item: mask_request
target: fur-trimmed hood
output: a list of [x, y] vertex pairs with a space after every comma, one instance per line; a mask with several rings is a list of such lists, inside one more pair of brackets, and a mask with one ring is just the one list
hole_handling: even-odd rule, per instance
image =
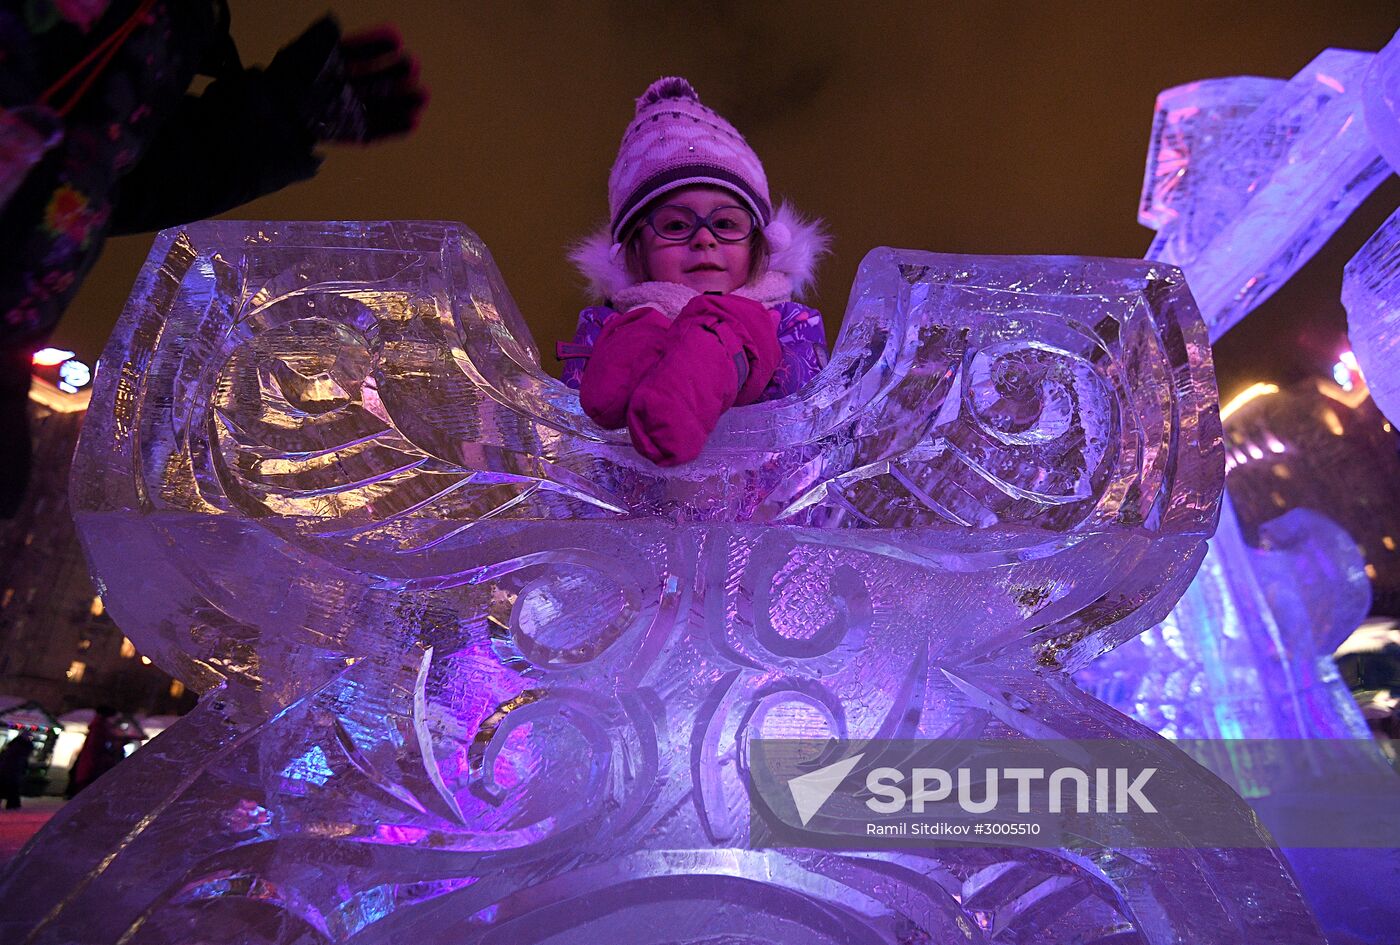
[[[770, 250], [768, 271], [784, 274], [791, 281], [794, 295], [799, 296], [813, 284], [817, 265], [821, 257], [829, 252], [830, 238], [820, 220], [804, 218], [787, 204], [779, 204], [774, 215], [774, 223], [786, 227], [789, 238], [784, 248]], [[626, 271], [624, 254], [612, 254], [612, 240], [608, 227], [604, 227], [571, 247], [568, 256], [587, 280], [589, 292], [596, 302], [605, 302], [635, 281]]]

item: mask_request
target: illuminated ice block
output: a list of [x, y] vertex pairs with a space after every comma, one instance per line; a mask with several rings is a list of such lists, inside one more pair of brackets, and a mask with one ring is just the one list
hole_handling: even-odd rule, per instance
[[[1214, 341], [1295, 274], [1390, 171], [1379, 149], [1388, 147], [1376, 103], [1393, 79], [1395, 42], [1379, 55], [1328, 49], [1289, 82], [1248, 77], [1204, 81], [1168, 90], [1158, 100], [1138, 219], [1158, 232], [1146, 256], [1182, 266]], [[1356, 565], [1341, 538], [1319, 523], [1304, 523], [1300, 533], [1316, 530], [1311, 564], [1354, 576], [1329, 588], [1307, 583], [1295, 557], [1249, 552], [1227, 502], [1219, 531], [1197, 579], [1168, 620], [1088, 670], [1080, 681], [1156, 730], [1175, 736], [1370, 738], [1325, 646], [1360, 620]], [[1389, 945], [1400, 917], [1391, 889], [1400, 869], [1400, 851], [1349, 850], [1289, 852], [1309, 900], [1333, 943]], [[1393, 283], [1396, 253], [1392, 243], [1371, 242], [1370, 262], [1348, 269], [1353, 344], [1366, 370], [1356, 325], [1366, 324], [1372, 347], [1382, 349], [1392, 336], [1384, 323], [1386, 279]], [[1300, 750], [1297, 765], [1285, 770], [1232, 756], [1229, 771], [1217, 769], [1245, 792], [1266, 824], [1294, 793], [1328, 789], [1309, 779], [1311, 760]], [[1276, 524], [1275, 539], [1298, 538], [1301, 519]], [[1373, 765], [1361, 772], [1330, 771], [1334, 782], [1378, 774]], [[1369, 357], [1383, 374], [1384, 355]], [[1339, 877], [1361, 877], [1347, 885]]]
[[1396, 210], [1344, 268], [1342, 300], [1347, 311], [1349, 339], [1375, 403], [1393, 424], [1400, 423], [1400, 210]]
[[[1392, 422], [1400, 422], [1400, 292], [1400, 210], [1396, 210], [1347, 265], [1344, 277], [1342, 298], [1348, 313], [1348, 329], [1352, 348], [1361, 365], [1373, 399]], [[1363, 91], [1365, 121], [1370, 137], [1395, 170], [1400, 171], [1400, 32], [1377, 54], [1366, 75]]]
[[1196, 82], [1163, 91], [1157, 101], [1139, 216], [1142, 223], [1158, 231], [1145, 257], [1176, 265], [1184, 271], [1214, 341], [1281, 286], [1319, 249], [1356, 207], [1391, 172], [1362, 120], [1362, 83], [1375, 54], [1327, 49], [1290, 81], [1243, 77]]
[[[1076, 677], [1090, 692], [1168, 737], [1186, 739], [1235, 739], [1370, 738], [1358, 707], [1342, 683], [1330, 655], [1367, 615], [1372, 598], [1362, 556], [1350, 536], [1322, 514], [1296, 508], [1262, 526], [1260, 548], [1248, 547], [1228, 500], [1205, 560], [1192, 584], [1165, 621], [1087, 667]], [[1246, 795], [1254, 798], [1291, 779], [1291, 770], [1251, 771]]]
[[[1380, 55], [1327, 49], [1290, 81], [1242, 77], [1203, 81], [1167, 90], [1158, 98], [1139, 219], [1159, 232], [1147, 256], [1181, 264], [1215, 339], [1286, 280], [1388, 172], [1360, 120], [1361, 88], [1376, 85], [1375, 63], [1394, 54], [1393, 45]], [[1090, 673], [1099, 682], [1115, 674], [1129, 689], [1109, 698], [1155, 729], [1179, 737], [1345, 737], [1360, 731], [1352, 700], [1323, 660], [1331, 654], [1318, 635], [1334, 641], [1363, 617], [1356, 563], [1336, 525], [1299, 515], [1268, 524], [1266, 535], [1299, 537], [1299, 548], [1313, 549], [1309, 567], [1297, 567], [1294, 557], [1249, 551], [1227, 502], [1219, 531], [1193, 586], [1165, 624], [1097, 664]], [[1396, 268], [1393, 229], [1391, 239], [1373, 239], [1348, 269], [1347, 290], [1374, 325]], [[1336, 580], [1319, 585], [1303, 576], [1323, 564]], [[1282, 700], [1264, 698], [1264, 692], [1289, 694]], [[1266, 586], [1278, 590], [1271, 601]]]
[[1400, 172], [1400, 31], [1375, 57], [1363, 81], [1364, 116], [1368, 132], [1376, 146], [1395, 171]]
[[[1323, 515], [1310, 509], [1296, 508], [1259, 526], [1259, 544], [1252, 557], [1253, 571], [1268, 604], [1281, 624], [1308, 630], [1321, 671], [1330, 677], [1336, 671], [1331, 656], [1368, 616], [1372, 601], [1371, 585], [1365, 571], [1366, 560], [1354, 539], [1341, 527]], [[1307, 646], [1305, 639], [1293, 643], [1300, 659]], [[1348, 711], [1348, 719], [1353, 719], [1350, 699], [1340, 702]], [[1352, 721], [1342, 723], [1350, 733], [1359, 733]]]
[[1177, 749], [1072, 685], [1067, 674], [1163, 618], [1194, 574], [1214, 525], [1224, 466], [1206, 333], [1176, 270], [1150, 262], [1077, 258], [979, 258], [879, 249], [864, 260], [830, 365], [799, 396], [732, 410], [695, 463], [660, 470], [583, 416], [574, 393], [542, 372], [534, 345], [481, 241], [452, 223], [215, 223], [162, 233], [102, 362], [72, 482], [81, 531], [110, 613], [144, 652], [203, 692], [198, 708], [60, 812], [3, 877], [0, 940], [37, 942], [255, 942], [849, 945], [856, 942], [1321, 943], [1284, 863], [1273, 850], [1021, 850], [997, 848], [845, 853], [747, 849], [746, 748], [753, 737], [1137, 737], [1155, 754]]
[[[1288, 823], [1296, 798], [1333, 797], [1364, 782], [1369, 793], [1351, 795], [1348, 804], [1400, 804], [1400, 782], [1379, 753], [1335, 755], [1328, 739], [1355, 739], [1371, 746], [1370, 732], [1330, 657], [1339, 642], [1355, 628], [1369, 611], [1370, 589], [1356, 544], [1339, 526], [1312, 510], [1296, 509], [1260, 527], [1260, 548], [1247, 547], [1228, 500], [1202, 569], [1166, 621], [1103, 657], [1075, 677], [1088, 691], [1172, 739], [1297, 739], [1286, 757], [1258, 752], [1249, 741], [1201, 760], [1246, 797], [1266, 826]], [[1332, 945], [1390, 942], [1398, 917], [1391, 892], [1400, 861], [1396, 849], [1287, 849], [1285, 853]]]

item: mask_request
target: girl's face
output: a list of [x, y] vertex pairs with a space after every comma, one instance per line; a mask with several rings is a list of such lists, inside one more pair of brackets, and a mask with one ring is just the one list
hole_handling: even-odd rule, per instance
[[[728, 242], [720, 240], [706, 227], [701, 226], [687, 240], [675, 241], [663, 239], [644, 221], [640, 232], [642, 255], [649, 280], [678, 283], [699, 292], [717, 291], [727, 293], [743, 286], [748, 278], [751, 256], [751, 241]], [[692, 185], [673, 192], [662, 198], [662, 205], [687, 207], [702, 220], [718, 208], [740, 206], [739, 199], [725, 189], [703, 185]]]

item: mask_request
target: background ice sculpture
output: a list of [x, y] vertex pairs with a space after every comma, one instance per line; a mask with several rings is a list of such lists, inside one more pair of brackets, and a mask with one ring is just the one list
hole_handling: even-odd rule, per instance
[[[1398, 44], [1394, 41], [1380, 55], [1328, 49], [1289, 82], [1245, 77], [1191, 83], [1162, 93], [1157, 103], [1139, 219], [1158, 232], [1146, 256], [1183, 267], [1214, 341], [1295, 273], [1390, 171], [1366, 122], [1375, 125], [1378, 82], [1392, 85]], [[1080, 675], [1081, 683], [1157, 730], [1175, 736], [1369, 738], [1358, 708], [1330, 663], [1331, 643], [1366, 615], [1347, 578], [1335, 587], [1304, 579], [1286, 557], [1248, 550], [1227, 496], [1206, 563], [1169, 621]], [[1391, 893], [1400, 874], [1400, 851], [1287, 851], [1313, 908], [1333, 942], [1389, 943], [1400, 926], [1400, 906]], [[1394, 309], [1394, 217], [1362, 253], [1348, 268], [1348, 308], [1365, 310], [1373, 326]], [[1319, 789], [1302, 765], [1236, 781], [1267, 823], [1277, 802], [1295, 792]], [[1354, 553], [1319, 516], [1307, 524], [1316, 550], [1331, 549], [1307, 563], [1339, 575], [1351, 575]], [[1315, 615], [1334, 604], [1324, 641], [1316, 636]], [[1298, 529], [1298, 518], [1274, 528]]]
[[1158, 232], [1145, 257], [1169, 262], [1183, 269], [1214, 341], [1286, 282], [1324, 243], [1390, 171], [1362, 120], [1362, 84], [1375, 54], [1329, 48], [1289, 81], [1246, 77], [1199, 81], [1164, 91], [1157, 100], [1139, 215], [1141, 223]]
[[[1348, 314], [1348, 328], [1353, 350], [1362, 366], [1375, 402], [1392, 422], [1400, 423], [1400, 304], [1400, 210], [1395, 211], [1344, 269], [1343, 298]], [[1372, 140], [1395, 171], [1400, 172], [1400, 32], [1377, 54], [1366, 75], [1363, 91], [1365, 123]]]
[[1365, 123], [1374, 144], [1394, 169], [1400, 172], [1400, 31], [1377, 53], [1365, 76], [1362, 92]]
[[[1362, 556], [1347, 532], [1317, 512], [1298, 508], [1262, 526], [1263, 549], [1251, 549], [1242, 541], [1212, 540], [1207, 556], [1193, 583], [1166, 620], [1081, 671], [1077, 678], [1094, 694], [1157, 731], [1173, 739], [1371, 737], [1353, 699], [1341, 681], [1330, 655], [1367, 615], [1371, 599]], [[1238, 772], [1237, 782], [1253, 798], [1287, 782], [1290, 772], [1251, 766]], [[1226, 504], [1218, 534], [1240, 534], [1232, 507]], [[1260, 650], [1275, 654], [1276, 665], [1261, 664]]]
[[1400, 209], [1396, 210], [1347, 264], [1344, 273], [1342, 298], [1348, 314], [1348, 332], [1353, 351], [1361, 365], [1372, 397], [1383, 413], [1394, 423], [1400, 423]]
[[863, 264], [831, 364], [799, 397], [731, 411], [696, 464], [661, 471], [583, 417], [573, 394], [547, 375], [481, 241], [454, 224], [202, 224], [160, 235], [107, 353], [74, 475], [74, 506], [108, 607], [145, 653], [207, 692], [196, 710], [54, 819], [2, 882], [5, 941], [155, 941], [616, 943], [1155, 943], [1318, 942], [1322, 940], [1274, 850], [1045, 851], [988, 848], [852, 854], [746, 850], [745, 745], [753, 736], [1141, 737], [1163, 753], [1176, 749], [1070, 684], [1067, 674], [1162, 618], [1194, 574], [1215, 519], [1223, 462], [1206, 333], [1177, 271], [1153, 263], [1072, 258], [975, 258], [877, 249]]
[[[1382, 58], [1395, 56], [1396, 42], [1380, 55], [1327, 49], [1290, 81], [1245, 77], [1202, 81], [1167, 90], [1158, 98], [1139, 213], [1140, 222], [1158, 231], [1147, 257], [1180, 266], [1187, 274], [1213, 340], [1219, 337], [1295, 273], [1389, 171], [1362, 119], [1363, 88], [1374, 88]], [[1261, 592], [1254, 563], [1278, 560], [1249, 553], [1227, 497], [1210, 557], [1170, 621], [1086, 673], [1081, 679], [1160, 731], [1183, 737], [1352, 737], [1365, 730], [1358, 711], [1336, 676], [1317, 669], [1331, 651], [1311, 644], [1314, 629], [1309, 615], [1335, 596], [1336, 588], [1295, 577], [1294, 586], [1303, 599], [1275, 613], [1276, 604]], [[1331, 535], [1324, 519], [1308, 526], [1332, 553], [1315, 559], [1336, 574], [1351, 574], [1351, 553]], [[1366, 615], [1359, 603], [1334, 612], [1335, 634], [1343, 634]], [[1310, 712], [1259, 698], [1261, 691], [1287, 692], [1314, 704]], [[1147, 678], [1164, 684], [1156, 699], [1128, 697], [1129, 690], [1148, 687]], [[1313, 680], [1330, 694], [1312, 698], [1296, 692], [1299, 680]], [[1232, 636], [1245, 648], [1226, 658], [1221, 649]], [[1108, 680], [1114, 676], [1131, 685], [1126, 689]], [[1202, 684], [1213, 673], [1216, 685]]]

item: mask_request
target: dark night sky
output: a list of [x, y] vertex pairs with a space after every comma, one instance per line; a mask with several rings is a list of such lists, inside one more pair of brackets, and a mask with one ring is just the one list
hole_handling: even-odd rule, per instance
[[[318, 177], [229, 213], [243, 219], [440, 219], [462, 221], [485, 238], [542, 350], [570, 334], [584, 295], [563, 254], [565, 245], [598, 225], [606, 214], [605, 180], [634, 99], [657, 75], [685, 74], [707, 103], [735, 121], [764, 160], [774, 192], [829, 223], [836, 252], [822, 270], [816, 298], [834, 341], [854, 273], [863, 254], [878, 245], [961, 253], [1042, 253], [1140, 257], [1151, 237], [1134, 219], [1153, 104], [1158, 90], [1201, 78], [1234, 75], [1291, 76], [1325, 47], [1378, 50], [1400, 25], [1394, 0], [1269, 3], [834, 3], [709, 1], [700, 3], [541, 2], [494, 3], [346, 0], [333, 6], [349, 30], [393, 19], [420, 58], [433, 98], [420, 131], [410, 139], [366, 149], [334, 148]], [[1327, 368], [1344, 341], [1345, 319], [1338, 297], [1342, 265], [1400, 201], [1400, 180], [1392, 176], [1294, 282], [1217, 345], [1217, 366], [1226, 396], [1254, 380], [1289, 381]], [[113, 240], [53, 339], [93, 361], [103, 345], [152, 240], [149, 235]], [[234, 33], [246, 64], [264, 63], [323, 10], [320, 4], [232, 0]]]

